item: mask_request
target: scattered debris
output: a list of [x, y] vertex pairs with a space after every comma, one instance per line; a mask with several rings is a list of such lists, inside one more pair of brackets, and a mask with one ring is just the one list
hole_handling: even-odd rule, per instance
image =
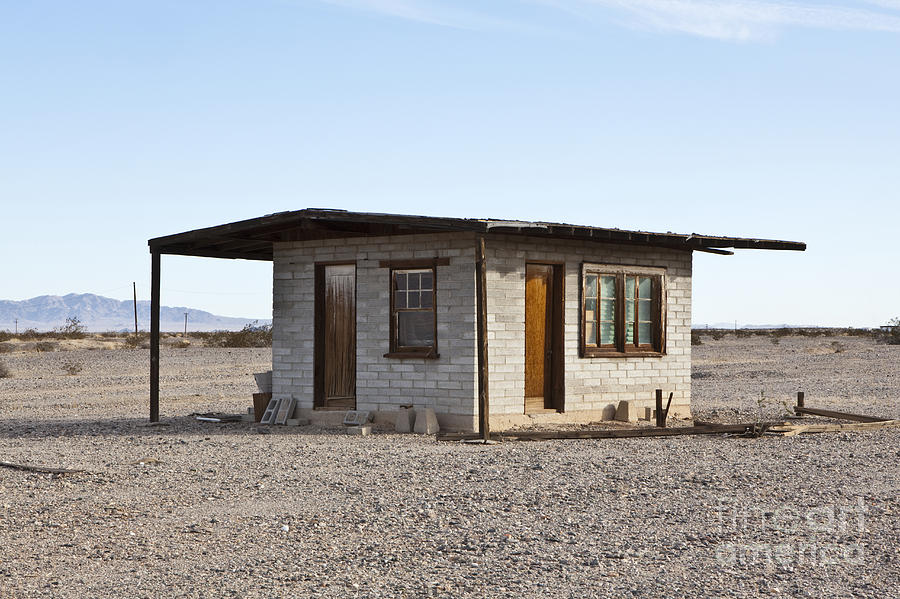
[[369, 425], [360, 425], [356, 426], [351, 426], [347, 427], [346, 432], [352, 435], [366, 436], [370, 435], [372, 431], [372, 427]]
[[900, 420], [879, 420], [881, 421], [863, 422], [844, 424], [829, 424], [785, 425], [773, 427], [772, 432], [780, 433], [783, 436], [793, 436], [798, 434], [809, 433], [840, 432], [871, 430], [900, 427]]
[[48, 467], [44, 466], [20, 464], [4, 461], [0, 461], [0, 466], [13, 469], [40, 473], [60, 475], [69, 474], [82, 473], [86, 471], [77, 469], [71, 469]]
[[191, 415], [194, 416], [196, 420], [206, 422], [228, 423], [231, 422], [241, 422], [244, 417], [240, 414], [207, 413], [196, 413]]
[[358, 426], [366, 424], [370, 420], [371, 416], [370, 411], [348, 410], [344, 416], [343, 423], [346, 426]]

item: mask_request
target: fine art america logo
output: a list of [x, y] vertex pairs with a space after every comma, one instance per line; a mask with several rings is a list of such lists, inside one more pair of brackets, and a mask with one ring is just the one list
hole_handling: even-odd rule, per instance
[[728, 566], [762, 565], [789, 568], [800, 566], [861, 565], [864, 561], [863, 535], [865, 531], [865, 515], [868, 511], [861, 498], [851, 504], [832, 504], [802, 508], [787, 504], [762, 508], [719, 498], [717, 507], [718, 533], [732, 540], [717, 545], [716, 558], [719, 563]]

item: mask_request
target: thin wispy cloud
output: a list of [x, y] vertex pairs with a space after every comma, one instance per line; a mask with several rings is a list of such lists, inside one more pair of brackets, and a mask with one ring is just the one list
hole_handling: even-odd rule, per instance
[[900, 0], [861, 0], [839, 4], [825, 4], [806, 1], [760, 0], [510, 0], [472, 4], [453, 0], [316, 0], [346, 8], [435, 25], [466, 29], [505, 28], [530, 28], [529, 24], [517, 21], [514, 15], [517, 8], [538, 6], [570, 19], [588, 19], [593, 22], [610, 21], [629, 27], [686, 34], [729, 41], [750, 41], [770, 39], [791, 28], [900, 33]]
[[696, 0], [558, 0], [564, 4], [591, 4], [616, 10], [632, 20], [633, 24], [654, 29], [673, 31], [726, 40], [746, 41], [771, 38], [787, 28], [796, 27], [819, 29], [900, 32], [900, 13], [897, 8], [888, 6], [892, 2], [879, 2], [880, 11], [864, 6], [875, 3], [853, 4], [843, 6], [793, 2], [724, 0], [720, 1]]

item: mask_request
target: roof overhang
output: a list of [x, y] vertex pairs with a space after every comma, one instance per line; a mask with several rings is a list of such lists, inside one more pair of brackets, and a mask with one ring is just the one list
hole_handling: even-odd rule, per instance
[[312, 240], [454, 232], [470, 232], [483, 235], [506, 234], [609, 243], [633, 244], [689, 251], [703, 251], [721, 254], [732, 254], [729, 249], [806, 250], [806, 244], [801, 242], [691, 234], [658, 233], [554, 223], [479, 219], [468, 219], [353, 212], [329, 209], [305, 209], [300, 211], [283, 212], [252, 219], [150, 239], [148, 243], [152, 253], [223, 258], [272, 261], [274, 243]]

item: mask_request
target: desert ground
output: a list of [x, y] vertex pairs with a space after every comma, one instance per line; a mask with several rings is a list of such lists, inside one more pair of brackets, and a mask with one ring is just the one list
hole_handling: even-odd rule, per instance
[[[757, 438], [709, 436], [608, 440], [566, 440], [473, 445], [381, 431], [365, 438], [313, 427], [260, 427], [251, 423], [205, 423], [194, 420], [192, 412], [245, 412], [255, 387], [251, 373], [269, 369], [271, 350], [166, 346], [162, 349], [161, 426], [148, 426], [148, 352], [144, 349], [72, 349], [52, 352], [12, 351], [0, 355], [12, 376], [0, 379], [0, 461], [82, 469], [83, 473], [55, 476], [0, 467], [0, 598], [49, 597], [746, 597], [900, 597], [900, 429]], [[853, 337], [726, 337], [693, 347], [693, 407], [695, 419], [724, 422], [779, 419], [801, 389], [808, 405], [900, 419], [900, 348]]]

